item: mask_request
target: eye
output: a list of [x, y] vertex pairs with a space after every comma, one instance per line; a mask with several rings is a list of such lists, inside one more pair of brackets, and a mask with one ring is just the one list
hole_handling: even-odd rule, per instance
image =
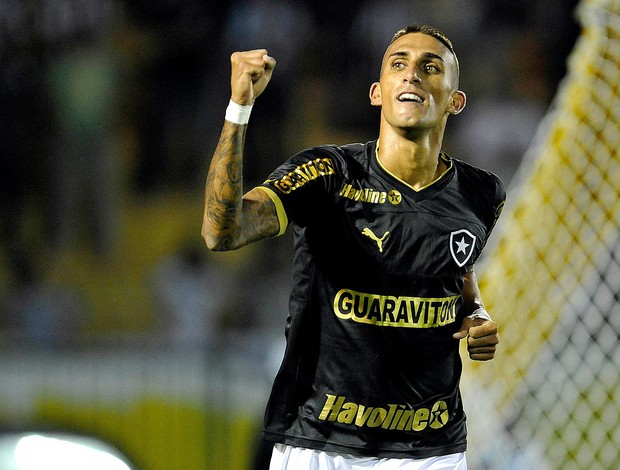
[[436, 64], [432, 63], [428, 63], [424, 65], [423, 69], [429, 73], [439, 73], [442, 71], [441, 70]]
[[404, 61], [400, 60], [397, 60], [393, 62], [391, 66], [394, 69], [401, 69], [405, 67], [406, 67], [406, 63]]

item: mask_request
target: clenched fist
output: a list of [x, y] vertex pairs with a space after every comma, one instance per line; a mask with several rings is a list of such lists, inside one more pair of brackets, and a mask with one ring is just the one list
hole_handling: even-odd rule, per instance
[[234, 52], [231, 56], [231, 99], [236, 103], [242, 105], [252, 105], [254, 101], [264, 90], [271, 78], [276, 62], [273, 58], [268, 55], [265, 49], [251, 50], [253, 51]]
[[459, 331], [452, 336], [459, 340], [467, 337], [467, 347], [470, 359], [480, 361], [486, 361], [494, 358], [499, 339], [498, 328], [497, 324], [491, 320], [487, 320], [479, 318], [465, 317]]

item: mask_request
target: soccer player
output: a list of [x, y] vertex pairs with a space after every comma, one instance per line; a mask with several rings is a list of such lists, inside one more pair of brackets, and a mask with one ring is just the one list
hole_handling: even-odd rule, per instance
[[341, 146], [326, 145], [301, 151], [277, 168], [264, 183], [243, 195], [241, 170], [244, 139], [252, 105], [268, 84], [276, 63], [266, 50], [236, 52], [231, 55], [231, 99], [220, 138], [207, 175], [202, 233], [209, 249], [227, 250], [282, 233], [290, 226], [294, 232], [294, 276], [286, 329], [287, 348], [268, 401], [264, 424], [264, 439], [275, 443], [270, 469], [466, 469], [466, 424], [459, 388], [462, 367], [458, 341], [466, 338], [469, 358], [482, 361], [493, 359], [499, 339], [498, 328], [484, 308], [473, 268], [502, 209], [506, 190], [497, 176], [442, 153], [442, 140], [448, 116], [458, 114], [466, 104], [466, 95], [458, 89], [459, 66], [451, 41], [435, 28], [414, 24], [396, 33], [383, 58], [379, 81], [370, 86], [370, 104], [381, 108], [378, 140]]

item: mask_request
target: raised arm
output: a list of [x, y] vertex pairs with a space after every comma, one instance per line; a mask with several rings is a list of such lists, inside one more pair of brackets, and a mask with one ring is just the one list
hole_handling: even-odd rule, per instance
[[209, 168], [205, 188], [205, 202], [202, 227], [202, 235], [210, 250], [228, 250], [235, 249], [257, 240], [275, 235], [279, 230], [279, 224], [274, 203], [265, 192], [255, 188], [244, 195], [242, 180], [242, 158], [249, 113], [256, 98], [263, 92], [271, 77], [276, 61], [267, 55], [267, 50], [260, 50], [233, 53], [231, 57], [231, 102], [227, 110], [225, 122]]

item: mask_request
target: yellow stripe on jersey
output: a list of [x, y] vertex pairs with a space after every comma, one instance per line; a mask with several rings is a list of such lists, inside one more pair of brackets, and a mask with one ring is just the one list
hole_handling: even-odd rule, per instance
[[288, 218], [282, 202], [279, 197], [274, 191], [269, 188], [261, 186], [256, 187], [266, 192], [275, 205], [280, 227], [278, 234], [276, 236], [284, 234], [288, 226]]

